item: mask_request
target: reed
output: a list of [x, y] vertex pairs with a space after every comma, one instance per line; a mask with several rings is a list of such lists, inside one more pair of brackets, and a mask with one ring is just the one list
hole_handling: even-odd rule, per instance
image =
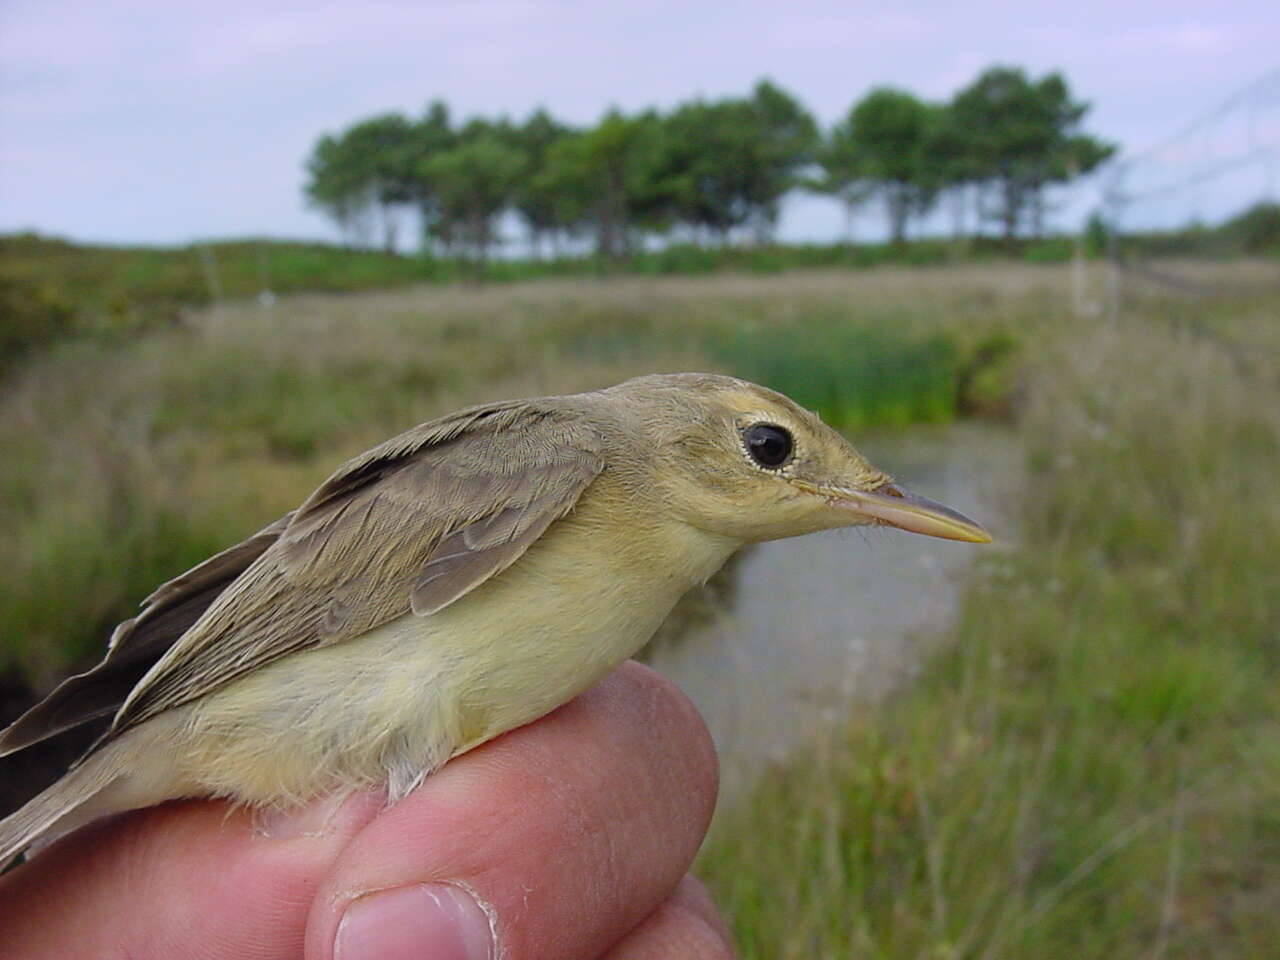
[[871, 426], [897, 426], [918, 422], [943, 422], [956, 416], [959, 397], [960, 354], [953, 340], [940, 332], [925, 336], [903, 336], [893, 318], [884, 318], [862, 325], [850, 325], [847, 318], [833, 315], [759, 328], [745, 328], [714, 342], [709, 352], [732, 371], [781, 391], [843, 429], [856, 430]]

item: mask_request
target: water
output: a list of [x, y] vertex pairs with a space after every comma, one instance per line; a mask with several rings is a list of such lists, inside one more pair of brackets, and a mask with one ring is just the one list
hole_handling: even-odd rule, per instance
[[763, 764], [784, 758], [792, 748], [842, 717], [850, 702], [874, 700], [909, 680], [931, 636], [939, 635], [954, 610], [965, 569], [980, 553], [1013, 541], [1013, 501], [1019, 486], [1021, 450], [1012, 431], [982, 423], [925, 427], [858, 438], [860, 450], [909, 489], [958, 509], [986, 526], [997, 542], [991, 546], [954, 543], [882, 528], [836, 531], [761, 545], [746, 555], [736, 569], [727, 608], [674, 644], [659, 648], [650, 662], [689, 693], [707, 721], [720, 752], [725, 790], [731, 792], [750, 780]]

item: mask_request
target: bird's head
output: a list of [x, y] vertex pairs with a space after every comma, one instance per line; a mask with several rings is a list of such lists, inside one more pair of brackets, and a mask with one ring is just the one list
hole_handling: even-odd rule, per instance
[[990, 537], [979, 525], [951, 509], [908, 492], [867, 461], [843, 436], [782, 394], [743, 380], [704, 373], [639, 377], [606, 391], [621, 400], [645, 445], [651, 471], [647, 481], [657, 491], [662, 507], [688, 524], [714, 534], [746, 542], [784, 538], [836, 527], [876, 524], [954, 540], [989, 543]]

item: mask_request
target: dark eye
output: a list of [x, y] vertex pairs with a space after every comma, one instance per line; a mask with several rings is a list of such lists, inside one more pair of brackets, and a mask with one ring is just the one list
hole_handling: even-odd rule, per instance
[[748, 452], [754, 461], [765, 468], [774, 469], [782, 466], [791, 457], [794, 445], [790, 433], [781, 427], [766, 423], [759, 423], [747, 427], [743, 432], [743, 438]]

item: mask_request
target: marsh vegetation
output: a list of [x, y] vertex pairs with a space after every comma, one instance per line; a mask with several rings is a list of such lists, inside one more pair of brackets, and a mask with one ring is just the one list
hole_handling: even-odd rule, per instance
[[1115, 326], [1046, 314], [1029, 334], [1018, 425], [1029, 474], [1019, 509], [1020, 539], [978, 560], [964, 588], [959, 618], [913, 682], [885, 704], [851, 709], [845, 721], [763, 777], [752, 796], [724, 811], [701, 866], [734, 921], [743, 958], [876, 957], [968, 957], [1269, 956], [1280, 938], [1280, 604], [1279, 509], [1274, 480], [1280, 465], [1280, 301], [1272, 296], [1186, 301], [1149, 296]]
[[[157, 583], [291, 508], [339, 461], [416, 422], [478, 400], [592, 388], [642, 372], [705, 368], [756, 377], [793, 392], [852, 430], [954, 418], [975, 409], [1006, 418], [1021, 445], [1027, 484], [1011, 508], [1021, 533], [972, 564], [959, 587], [955, 620], [892, 697], [843, 703], [811, 742], [776, 761], [723, 807], [700, 866], [732, 921], [743, 957], [1266, 956], [1280, 937], [1280, 600], [1280, 498], [1280, 308], [1271, 261], [1202, 266], [1220, 293], [1191, 299], [1139, 291], [1118, 321], [1072, 315], [1065, 268], [1014, 264], [671, 278], [553, 279], [478, 290], [417, 286], [359, 294], [310, 294], [211, 309], [125, 337], [63, 339], [11, 370], [0, 392], [0, 658], [14, 683], [36, 690], [97, 655], [108, 632]], [[874, 553], [877, 543], [853, 541], [851, 553]], [[788, 643], [829, 641], [796, 631]]]

